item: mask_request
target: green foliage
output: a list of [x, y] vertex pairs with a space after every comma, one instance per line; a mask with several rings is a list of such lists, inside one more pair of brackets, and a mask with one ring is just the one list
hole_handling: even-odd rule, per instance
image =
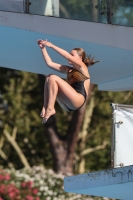
[[112, 20], [113, 18], [112, 22], [115, 24], [117, 24], [129, 26], [133, 26], [133, 14], [132, 9], [133, 5], [133, 1], [119, 0], [116, 1], [114, 0], [112, 2], [112, 9], [113, 7], [112, 11], [113, 13]]
[[[16, 139], [20, 147], [27, 158], [31, 166], [37, 163], [41, 164], [46, 163], [47, 166], [51, 165], [52, 161], [48, 143], [44, 135], [44, 127], [42, 123], [42, 119], [40, 118], [40, 114], [42, 107], [43, 103], [41, 97], [41, 91], [39, 85], [38, 75], [30, 73], [8, 69], [0, 68], [0, 89], [2, 96], [2, 101], [1, 105], [3, 105], [0, 111], [0, 119], [1, 123], [0, 130], [0, 134], [3, 135], [3, 130], [6, 129], [12, 136], [13, 129], [16, 128], [17, 130], [17, 134]], [[8, 160], [12, 162], [17, 169], [23, 167], [16, 154], [14, 150], [9, 143], [5, 141], [2, 149], [7, 154]], [[0, 160], [0, 164], [4, 165], [8, 164], [4, 160]], [[16, 159], [19, 162], [15, 162]]]

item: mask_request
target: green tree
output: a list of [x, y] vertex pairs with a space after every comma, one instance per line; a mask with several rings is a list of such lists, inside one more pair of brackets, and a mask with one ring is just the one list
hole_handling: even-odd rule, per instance
[[[35, 74], [3, 68], [0, 68], [0, 83], [1, 99], [3, 105], [1, 109], [0, 120], [1, 122], [0, 127], [1, 139], [0, 141], [1, 155], [4, 159], [0, 161], [2, 165], [12, 162], [15, 168], [20, 168], [26, 166], [31, 166], [37, 163], [43, 164], [45, 159], [44, 157], [48, 157], [49, 151], [46, 152], [46, 147], [44, 148], [45, 139], [42, 134], [43, 130], [43, 126], [41, 124], [40, 112], [42, 104], [41, 97], [40, 93], [41, 93], [40, 89], [38, 86], [38, 76]], [[20, 161], [18, 158], [19, 155]], [[48, 146], [48, 144], [45, 145]], [[17, 160], [17, 162], [14, 161]]]
[[74, 112], [69, 113], [62, 110], [58, 104], [56, 104], [57, 113], [53, 117], [52, 115], [45, 125], [41, 123], [40, 111], [41, 111], [43, 100], [43, 91], [45, 76], [34, 74], [25, 72], [2, 68], [0, 68], [0, 84], [1, 98], [0, 117], [0, 132], [1, 136], [0, 145], [0, 154], [3, 159], [0, 160], [0, 164], [4, 166], [10, 165], [12, 163], [15, 168], [21, 168], [24, 166], [30, 166], [43, 164], [46, 167], [50, 169], [53, 165], [56, 172], [67, 173], [79, 173], [110, 168], [111, 164], [110, 152], [111, 130], [111, 114], [112, 111], [109, 103], [132, 104], [133, 98], [132, 91], [122, 92], [108, 92], [98, 91], [96, 86], [91, 85], [89, 96], [87, 103], [80, 109]]

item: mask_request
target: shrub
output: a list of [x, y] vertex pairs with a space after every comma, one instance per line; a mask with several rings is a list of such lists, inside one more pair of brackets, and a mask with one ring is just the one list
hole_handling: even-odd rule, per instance
[[63, 181], [64, 176], [63, 176], [59, 174], [55, 174], [53, 170], [49, 169], [49, 170], [44, 169], [46, 168], [34, 166], [33, 168], [29, 169], [25, 169], [25, 168], [20, 170], [10, 169], [3, 170], [2, 168], [0, 171], [0, 200], [82, 200], [91, 200], [95, 199], [96, 200], [100, 200], [104, 199], [109, 200], [108, 198], [103, 198], [93, 197], [77, 194], [68, 193], [64, 192]]

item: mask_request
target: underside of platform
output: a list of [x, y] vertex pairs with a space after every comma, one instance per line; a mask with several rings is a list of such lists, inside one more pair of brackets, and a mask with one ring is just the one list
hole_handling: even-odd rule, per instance
[[[0, 11], [0, 42], [1, 46], [0, 55], [0, 66], [3, 67], [26, 71], [35, 73], [44, 74], [54, 73], [59, 75], [65, 79], [65, 76], [54, 71], [47, 67], [44, 62], [39, 48], [36, 42], [37, 39], [47, 39], [52, 42], [56, 45], [61, 47], [65, 49], [70, 52], [72, 48], [76, 47], [80, 47], [84, 48], [86, 52], [90, 55], [95, 56], [95, 60], [101, 60], [101, 62], [89, 68], [89, 70], [91, 77], [91, 83], [97, 84], [99, 90], [112, 91], [133, 90], [133, 83], [133, 38], [132, 40], [133, 32], [133, 27], [115, 26], [117, 25], [104, 24], [82, 21], [50, 17], [35, 15], [20, 13], [16, 13]], [[58, 63], [68, 65], [67, 61], [51, 49], [48, 50], [53, 60]]]

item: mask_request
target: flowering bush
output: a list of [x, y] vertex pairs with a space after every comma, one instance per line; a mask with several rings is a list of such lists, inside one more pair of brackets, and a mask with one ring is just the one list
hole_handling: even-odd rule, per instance
[[0, 200], [82, 200], [94, 200], [92, 199], [99, 200], [103, 199], [110, 200], [107, 198], [102, 198], [94, 197], [94, 198], [87, 196], [78, 194], [73, 194], [64, 192], [63, 183], [63, 178], [65, 178], [61, 175], [56, 174], [51, 170], [47, 170], [42, 167], [34, 167], [31, 169], [26, 169], [16, 170], [12, 169], [0, 170]]
[[8, 172], [4, 170], [1, 169], [0, 172], [0, 200], [41, 200], [39, 199], [41, 198], [37, 197], [38, 189], [33, 186], [33, 182], [30, 181], [19, 183], [19, 187], [16, 186], [14, 181], [14, 183], [12, 183], [12, 178]]

